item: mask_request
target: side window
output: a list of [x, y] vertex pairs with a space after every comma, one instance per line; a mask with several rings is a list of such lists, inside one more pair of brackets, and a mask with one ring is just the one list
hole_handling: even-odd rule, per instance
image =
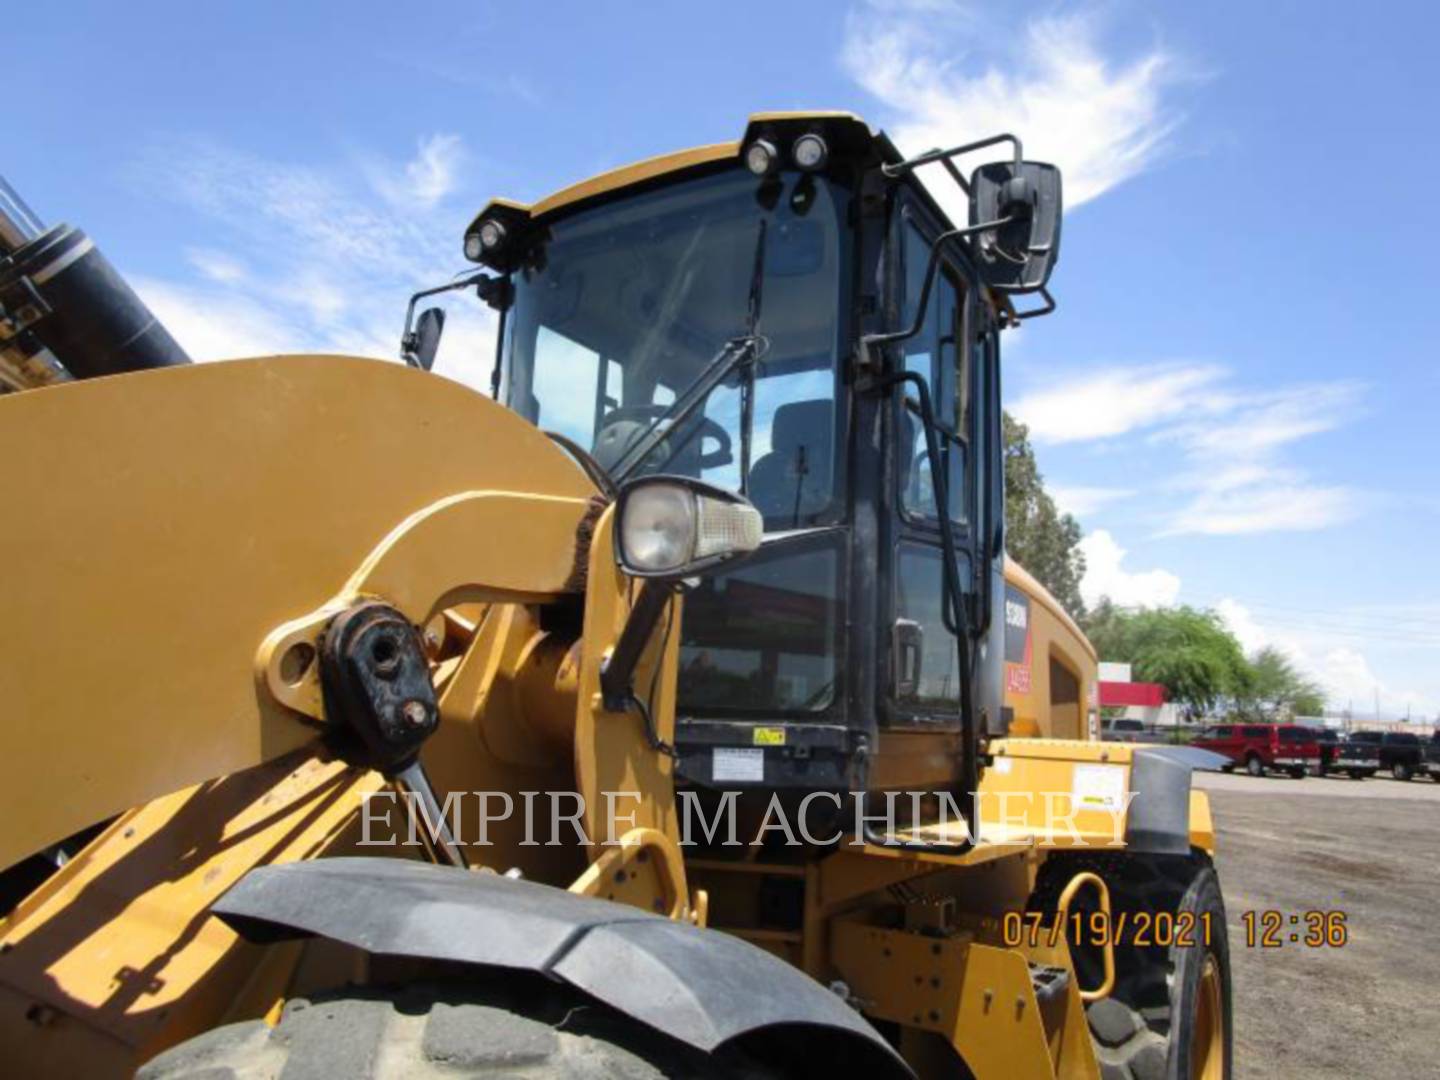
[[[942, 263], [931, 293], [920, 332], [904, 344], [905, 369], [922, 376], [928, 384], [939, 432], [939, 449], [946, 478], [951, 517], [957, 521], [965, 519], [969, 418], [969, 380], [970, 350], [959, 346], [963, 327], [963, 291]], [[936, 513], [928, 449], [918, 409], [904, 404], [905, 399], [918, 402], [911, 394], [902, 397], [899, 444], [909, 452], [898, 455], [901, 472], [900, 485], [902, 508], [912, 515], [934, 518]], [[927, 240], [913, 223], [904, 225], [904, 298], [901, 325], [910, 327], [918, 311], [931, 249]]]
[[[947, 720], [959, 711], [958, 649], [955, 638], [945, 626], [942, 613], [943, 593], [937, 585], [941, 578], [941, 563], [939, 549], [915, 544], [901, 544], [897, 561], [895, 647], [893, 653], [895, 701], [903, 711], [931, 718], [942, 713]], [[962, 557], [959, 567], [963, 585], [969, 567]]]
[[1263, 738], [1268, 735], [1269, 729], [1264, 726], [1247, 726], [1242, 729], [1242, 737], [1251, 738]]
[[1213, 737], [1220, 738], [1230, 738], [1233, 734], [1233, 727], [1223, 725], [1215, 728]]

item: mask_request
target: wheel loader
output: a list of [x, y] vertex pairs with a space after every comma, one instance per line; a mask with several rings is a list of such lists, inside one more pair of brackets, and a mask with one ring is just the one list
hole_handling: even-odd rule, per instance
[[[9, 781], [0, 792], [0, 1042], [9, 1076], [728, 1076], [1227, 1077], [1231, 1067], [1230, 968], [1210, 809], [1190, 778], [1203, 753], [1098, 741], [1095, 652], [1063, 608], [1005, 552], [1000, 338], [1048, 310], [1061, 230], [1061, 175], [1005, 134], [907, 158], [855, 115], [808, 111], [752, 115], [739, 139], [661, 156], [591, 178], [530, 205], [496, 198], [463, 234], [464, 275], [410, 300], [398, 363], [317, 354], [192, 364], [89, 238], [69, 225], [47, 229], [8, 186], [0, 190], [1, 505], [0, 686]], [[417, 302], [449, 288], [491, 312], [499, 328], [489, 395], [431, 373], [445, 315]], [[969, 220], [955, 223], [934, 193], [953, 189]]]

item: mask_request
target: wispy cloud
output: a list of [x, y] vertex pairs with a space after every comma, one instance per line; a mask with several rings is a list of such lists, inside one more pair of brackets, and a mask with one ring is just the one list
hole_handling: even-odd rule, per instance
[[[1266, 646], [1278, 649], [1325, 690], [1330, 710], [1353, 709], [1357, 715], [1369, 715], [1376, 705], [1391, 718], [1405, 712], [1440, 713], [1440, 693], [1393, 685], [1377, 673], [1370, 654], [1377, 648], [1429, 648], [1439, 630], [1433, 622], [1428, 630], [1412, 629], [1403, 633], [1387, 621], [1373, 622], [1378, 616], [1362, 609], [1338, 609], [1323, 613], [1305, 613], [1299, 610], [1269, 609], [1263, 614], [1232, 597], [1224, 597], [1214, 606], [1248, 654]], [[1407, 645], [1407, 638], [1419, 643]]]
[[[1182, 76], [1176, 58], [1158, 46], [1121, 60], [1107, 54], [1101, 43], [1103, 23], [1098, 11], [1033, 17], [1019, 27], [995, 25], [989, 7], [938, 0], [872, 0], [852, 12], [847, 21], [842, 61], [852, 77], [890, 110], [883, 118], [902, 150], [912, 153], [957, 144], [1008, 130], [1023, 137], [1027, 157], [1057, 163], [1064, 171], [1067, 205], [1074, 207], [1137, 175], [1161, 158], [1180, 119], [1165, 92]], [[966, 215], [952, 184], [936, 185], [937, 194], [961, 220]]]
[[1210, 413], [1216, 405], [1215, 385], [1226, 375], [1222, 367], [1203, 364], [1163, 364], [1144, 367], [1115, 367], [1100, 369], [1021, 396], [1010, 406], [1012, 413], [1030, 428], [1031, 437], [1040, 444], [1060, 444], [1120, 436], [1135, 430], [1151, 428], [1200, 409]]
[[396, 170], [384, 165], [373, 170], [373, 181], [378, 190], [398, 206], [430, 209], [455, 190], [458, 173], [464, 161], [465, 153], [461, 137], [454, 134], [433, 134], [419, 139], [415, 157]]
[[1077, 486], [1049, 485], [1049, 491], [1058, 508], [1064, 513], [1068, 513], [1078, 518], [1083, 518], [1107, 506], [1135, 495], [1133, 489], [1095, 486]]
[[[395, 162], [372, 156], [326, 167], [266, 159], [207, 141], [157, 147], [140, 165], [148, 187], [164, 192], [208, 223], [207, 243], [183, 253], [196, 275], [136, 280], [138, 289], [191, 354], [201, 360], [297, 351], [333, 351], [395, 359], [406, 299], [416, 288], [441, 282], [465, 266], [459, 255], [459, 233], [475, 207], [451, 205], [467, 155], [459, 136], [440, 133], [419, 138], [413, 158]], [[488, 383], [495, 320], [472, 295], [452, 303], [436, 371], [479, 388]]]
[[1285, 450], [1298, 441], [1338, 428], [1356, 418], [1364, 386], [1348, 380], [1256, 390], [1241, 386], [1225, 368], [1211, 364], [1162, 364], [1101, 368], [1020, 396], [1011, 407], [1038, 445], [1075, 444], [1139, 436], [1142, 445], [1122, 444], [1126, 452], [1153, 454], [1155, 446], [1172, 445], [1180, 451], [1180, 466], [1158, 495], [1171, 503], [1158, 530], [1163, 534], [1231, 535], [1277, 530], [1314, 530], [1346, 521], [1359, 510], [1359, 493], [1342, 485], [1316, 483], [1306, 472], [1284, 459]]

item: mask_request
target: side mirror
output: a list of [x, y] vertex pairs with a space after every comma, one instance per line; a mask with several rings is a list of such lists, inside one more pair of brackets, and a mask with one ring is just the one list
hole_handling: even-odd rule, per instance
[[1058, 257], [1062, 215], [1061, 173], [1056, 166], [1032, 161], [988, 163], [975, 170], [970, 179], [970, 223], [973, 228], [988, 222], [1006, 222], [980, 234], [976, 246], [980, 256], [980, 271], [987, 285], [1001, 292], [1026, 293], [1044, 289]]
[[423, 310], [418, 319], [416, 327], [405, 356], [407, 363], [427, 371], [432, 368], [445, 323], [445, 311], [437, 306]]

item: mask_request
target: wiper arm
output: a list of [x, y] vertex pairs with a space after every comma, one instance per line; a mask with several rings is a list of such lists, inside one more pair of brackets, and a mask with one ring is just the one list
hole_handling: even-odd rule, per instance
[[[748, 480], [751, 465], [755, 378], [754, 374], [755, 364], [746, 364], [741, 387], [740, 414], [740, 493], [748, 496]], [[747, 325], [747, 337], [752, 341], [758, 341], [758, 326], [762, 307], [767, 231], [767, 220], [762, 217], [759, 222], [748, 296]]]
[[683, 423], [732, 372], [745, 366], [741, 390], [740, 440], [741, 444], [740, 483], [741, 495], [747, 493], [751, 451], [751, 435], [754, 401], [754, 364], [764, 353], [758, 327], [762, 307], [768, 220], [761, 217], [758, 224], [757, 237], [747, 299], [746, 334], [726, 342], [702, 373], [670, 407], [667, 411], [654, 421], [643, 437], [622, 456], [613, 471], [617, 484], [623, 481], [679, 424]]
[[760, 338], [747, 334], [726, 342], [696, 379], [649, 428], [641, 439], [625, 452], [612, 471], [618, 485], [661, 443], [671, 435], [673, 429], [691, 416], [704, 402], [710, 393], [742, 365], [758, 358]]

